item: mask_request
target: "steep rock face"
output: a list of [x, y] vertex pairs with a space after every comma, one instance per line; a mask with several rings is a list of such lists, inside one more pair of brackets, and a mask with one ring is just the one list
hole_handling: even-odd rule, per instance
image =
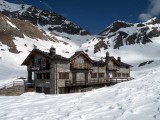
[[25, 35], [33, 39], [35, 39], [46, 40], [46, 41], [50, 40], [55, 42], [58, 41], [56, 38], [52, 38], [50, 37], [44, 32], [40, 30], [29, 22], [30, 21], [18, 20], [20, 19], [6, 17], [5, 15], [0, 14], [0, 42], [1, 42], [9, 47], [9, 51], [13, 53], [19, 53], [19, 52], [16, 47], [16, 46], [13, 41], [15, 37], [24, 38], [24, 34]]
[[[89, 35], [91, 34], [87, 31], [83, 29], [77, 25], [69, 21], [64, 17], [60, 15], [56, 14], [58, 13], [51, 12], [44, 10], [40, 10], [32, 6], [26, 5], [15, 5], [16, 4], [11, 5], [8, 2], [2, 1], [1, 0], [0, 4], [3, 8], [0, 9], [0, 12], [5, 15], [13, 18], [17, 18], [23, 20], [28, 20], [34, 24], [34, 25], [44, 27], [46, 27], [44, 28], [50, 31], [56, 31], [62, 33], [62, 32], [73, 35], [75, 34], [78, 35]], [[14, 5], [18, 8], [17, 9], [13, 9], [12, 6]]]
[[104, 36], [109, 39], [113, 38], [115, 43], [113, 47], [115, 49], [119, 49], [119, 47], [126, 45], [130, 45], [138, 43], [146, 44], [147, 43], [152, 42], [151, 39], [151, 38], [160, 36], [160, 32], [158, 31], [158, 27], [150, 27], [152, 26], [156, 26], [160, 23], [159, 20], [155, 19], [149, 21], [145, 23], [141, 23], [135, 24], [123, 22], [119, 21], [115, 22], [110, 26], [106, 29], [100, 33], [99, 34], [100, 36]]
[[1, 20], [0, 25], [0, 42], [1, 42], [9, 47], [9, 51], [14, 53], [18, 53], [18, 52], [14, 43], [12, 39], [13, 39], [13, 36], [21, 37], [22, 39], [23, 35], [19, 29], [14, 27], [13, 25], [9, 24], [10, 22], [10, 20], [6, 17], [5, 16], [0, 14], [0, 22]]

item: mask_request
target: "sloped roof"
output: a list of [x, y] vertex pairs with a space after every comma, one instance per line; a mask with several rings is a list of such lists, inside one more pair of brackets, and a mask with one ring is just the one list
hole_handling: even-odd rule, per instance
[[106, 59], [107, 64], [109, 61], [114, 60], [116, 64], [117, 63], [120, 67], [133, 67], [133, 66], [123, 62], [117, 60], [112, 56], [111, 56]]
[[120, 66], [122, 66], [127, 67], [125, 66], [129, 67], [133, 67], [133, 66], [126, 63], [117, 61]]
[[49, 59], [54, 61], [59, 60], [65, 61], [69, 61], [69, 59], [61, 56], [62, 55], [55, 55], [54, 57], [49, 54], [49, 53], [42, 51], [38, 49], [33, 49], [27, 57], [23, 62], [22, 65], [28, 65], [30, 61], [36, 54], [40, 54], [45, 57]]
[[70, 61], [73, 60], [73, 59], [81, 54], [82, 54], [92, 63], [93, 62], [92, 59], [87, 55], [89, 54], [87, 54], [82, 51], [76, 51], [78, 52], [74, 52], [76, 53], [70, 57]]
[[117, 60], [112, 56], [108, 57], [106, 59], [107, 64], [112, 60], [114, 60], [117, 65], [119, 66], [119, 64]]
[[74, 59], [76, 57], [82, 54], [92, 63], [103, 64], [105, 64], [112, 60], [114, 60], [117, 65], [121, 67], [133, 67], [133, 66], [123, 62], [116, 60], [113, 56], [107, 57], [106, 62], [102, 61], [93, 60], [88, 56], [89, 55], [83, 52], [84, 51], [80, 51], [74, 52], [76, 53], [69, 58], [62, 57], [61, 55], [57, 55], [57, 53], [54, 57], [52, 56], [47, 52], [42, 51], [38, 49], [33, 49], [31, 52], [23, 62], [22, 65], [28, 65], [31, 59], [33, 59], [33, 58], [36, 54], [40, 54], [45, 57], [53, 61], [61, 60], [62, 61], [70, 61]]

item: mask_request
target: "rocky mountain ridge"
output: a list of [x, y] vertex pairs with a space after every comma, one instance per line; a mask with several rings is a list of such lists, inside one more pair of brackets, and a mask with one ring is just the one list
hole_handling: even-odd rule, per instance
[[111, 26], [107, 27], [105, 30], [98, 34], [100, 36], [102, 36], [102, 38], [107, 37], [105, 38], [112, 39], [113, 37], [113, 40], [115, 43], [113, 47], [115, 48], [113, 49], [118, 49], [120, 47], [124, 45], [130, 45], [134, 44], [139, 43], [145, 44], [153, 41], [151, 40], [153, 37], [157, 37], [160, 36], [160, 32], [159, 28], [160, 20], [156, 19], [158, 18], [154, 18], [144, 23], [136, 23], [136, 24], [124, 22], [125, 21], [118, 21], [114, 22]]
[[[59, 50], [59, 54], [65, 53], [69, 53], [70, 51], [74, 51], [73, 52], [77, 49], [80, 44], [84, 43], [92, 37], [89, 32], [83, 29], [77, 25], [71, 22], [64, 17], [56, 13], [43, 10], [40, 10], [30, 5], [16, 4], [10, 3], [3, 0], [0, 0], [0, 18], [2, 22], [0, 24], [0, 42], [3, 44], [0, 46], [6, 45], [9, 47], [8, 50], [13, 53], [18, 53], [24, 50], [18, 50], [16, 43], [15, 43], [18, 37], [19, 38], [26, 39], [26, 37], [33, 40], [28, 46], [27, 43], [23, 43], [23, 47], [28, 47], [28, 51], [29, 51], [35, 47], [41, 48], [40, 47], [40, 46], [44, 46], [45, 50], [49, 48], [49, 46], [47, 46], [41, 45], [41, 41], [49, 41], [51, 42], [50, 46], [52, 45]], [[40, 45], [36, 45], [35, 40], [40, 42], [38, 43]], [[5, 49], [1, 47], [1, 50], [5, 51]], [[70, 46], [70, 50], [69, 50], [65, 48], [69, 48]], [[64, 47], [59, 47], [59, 46], [63, 46]]]
[[33, 24], [37, 26], [41, 26], [44, 30], [47, 30], [51, 32], [54, 31], [62, 33], [62, 32], [73, 35], [75, 34], [78, 35], [89, 35], [91, 34], [87, 31], [83, 29], [74, 23], [68, 20], [64, 17], [54, 12], [50, 12], [45, 10], [41, 10], [33, 6], [29, 5], [17, 4], [9, 3], [3, 0], [1, 0], [0, 3], [1, 8], [0, 9], [0, 13], [1, 13], [9, 17], [16, 18], [23, 20], [28, 20]]
[[[102, 48], [106, 49], [106, 50], [110, 48], [113, 49], [120, 49], [120, 47], [131, 45], [152, 43], [153, 42], [152, 38], [160, 36], [160, 28], [159, 26], [160, 22], [157, 18], [153, 18], [153, 19], [146, 21], [148, 22], [140, 23], [129, 23], [122, 21], [117, 21], [112, 24], [104, 30], [101, 32], [94, 38], [83, 45], [82, 46], [83, 48], [87, 46], [87, 48], [85, 48], [86, 53], [92, 45], [93, 47], [94, 45], [94, 53], [100, 52], [101, 47]], [[92, 42], [93, 44], [91, 44]], [[94, 40], [94, 43], [93, 42]]]

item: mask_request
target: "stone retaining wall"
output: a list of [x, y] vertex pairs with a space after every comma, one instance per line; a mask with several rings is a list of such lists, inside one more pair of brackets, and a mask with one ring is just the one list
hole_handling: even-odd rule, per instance
[[13, 86], [8, 88], [4, 88], [0, 89], [0, 96], [18, 96], [24, 93], [25, 92], [25, 88], [24, 85], [15, 85], [17, 86]]

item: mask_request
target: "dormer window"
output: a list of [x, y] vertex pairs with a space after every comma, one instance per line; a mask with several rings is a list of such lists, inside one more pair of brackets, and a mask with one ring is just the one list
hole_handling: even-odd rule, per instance
[[126, 65], [126, 69], [129, 69], [128, 65], [127, 67]]

